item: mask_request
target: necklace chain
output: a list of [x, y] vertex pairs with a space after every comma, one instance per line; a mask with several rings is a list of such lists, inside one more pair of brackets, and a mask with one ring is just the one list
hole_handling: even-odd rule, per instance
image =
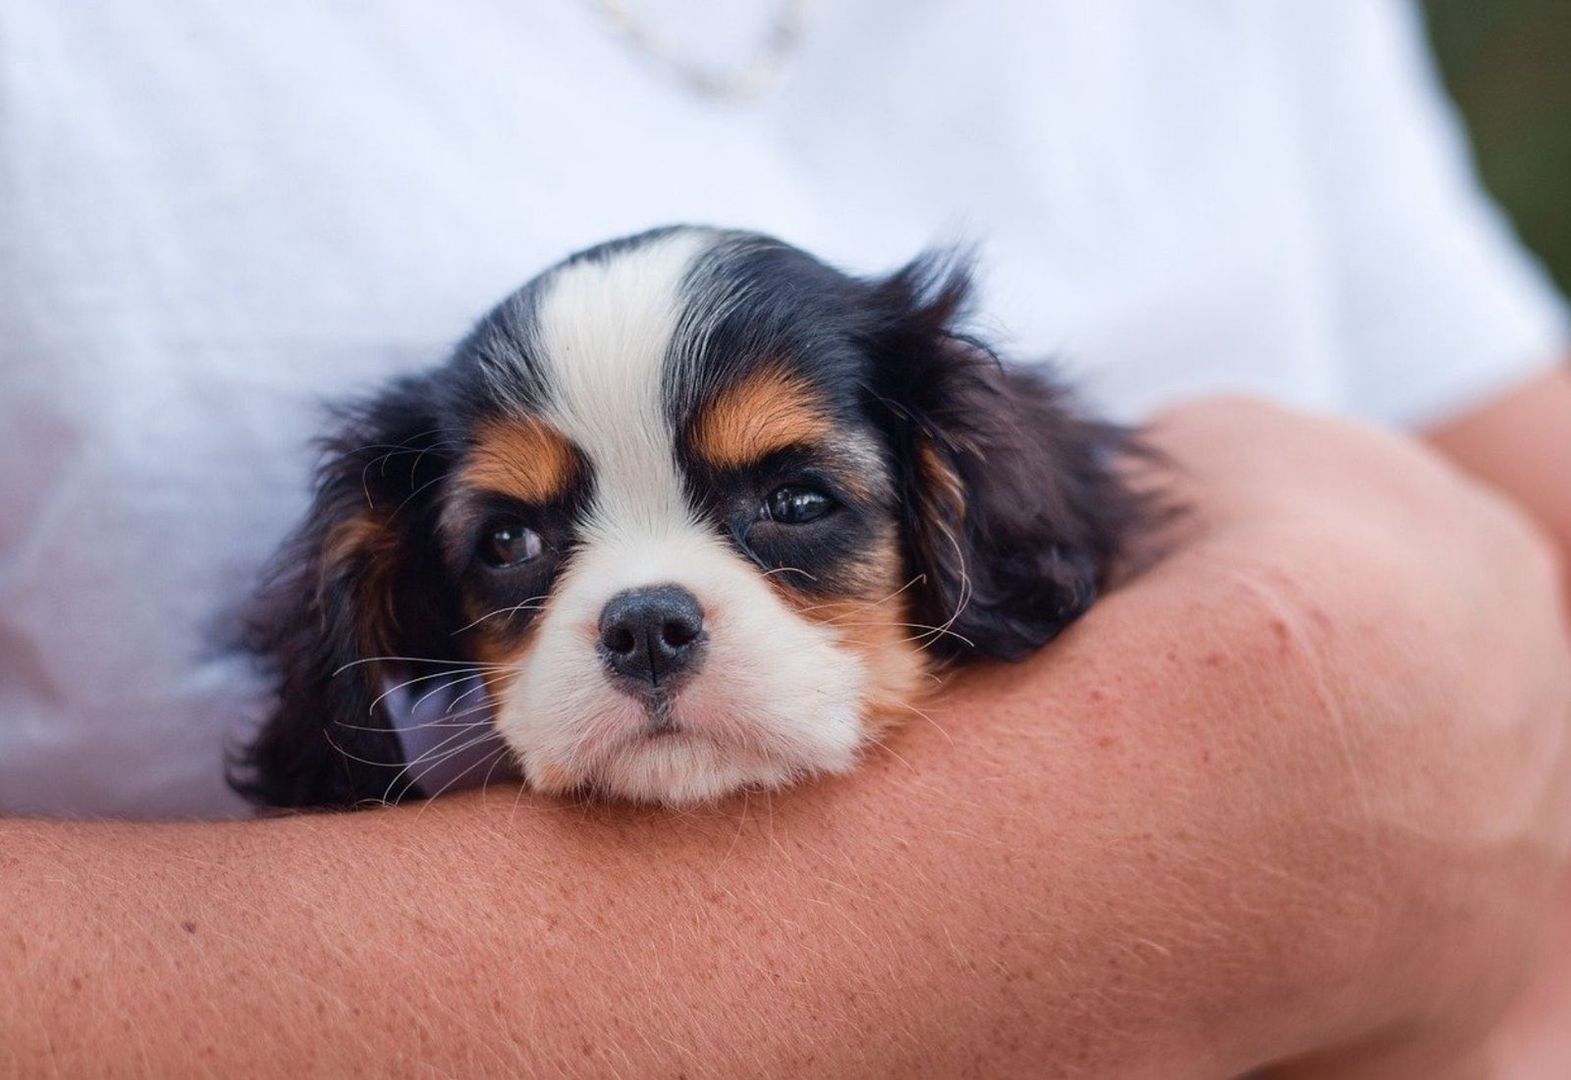
[[613, 31], [645, 58], [691, 92], [715, 100], [736, 101], [757, 97], [775, 85], [800, 46], [810, 0], [782, 0], [770, 25], [751, 56], [734, 66], [719, 68], [698, 62], [666, 36], [656, 32], [634, 14], [626, 0], [588, 0], [603, 13]]

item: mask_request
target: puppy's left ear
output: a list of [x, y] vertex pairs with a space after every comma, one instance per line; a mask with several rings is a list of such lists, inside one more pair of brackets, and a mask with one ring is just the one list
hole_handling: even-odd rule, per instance
[[280, 554], [253, 609], [247, 646], [276, 680], [277, 705], [231, 770], [231, 784], [254, 801], [271, 806], [352, 806], [369, 801], [396, 801], [415, 792], [384, 698], [390, 676], [423, 687], [460, 665], [455, 600], [436, 542], [438, 493], [448, 468], [448, 442], [432, 409], [432, 391], [422, 380], [397, 382], [375, 398], [341, 411], [338, 431], [323, 442], [314, 500], [305, 521]]
[[972, 289], [966, 263], [930, 253], [869, 287], [877, 321], [870, 334], [875, 360], [875, 392], [893, 447], [901, 492], [907, 577], [916, 577], [913, 620], [932, 628], [931, 650], [954, 657], [1022, 658], [1047, 642], [1091, 605], [1125, 543], [1155, 512], [1150, 498], [1132, 489], [1118, 471], [1122, 457], [1139, 451], [1126, 429], [1088, 417], [1043, 372], [1006, 368], [986, 345], [956, 329]]

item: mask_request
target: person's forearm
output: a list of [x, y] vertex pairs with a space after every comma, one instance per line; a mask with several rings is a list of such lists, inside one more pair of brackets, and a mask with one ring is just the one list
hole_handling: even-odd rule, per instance
[[[1280, 477], [1250, 474], [1235, 445], [1209, 451], [1204, 424], [1163, 444], [1200, 476], [1229, 461], [1228, 499], [1206, 501], [1202, 534], [1030, 663], [959, 678], [939, 703], [852, 776], [689, 815], [561, 805], [505, 790], [393, 811], [228, 826], [0, 823], [0, 1071], [73, 1073], [112, 1058], [149, 1072], [435, 1072], [564, 1075], [1027, 1075], [1078, 1069], [1088, 1075], [1215, 1076], [1396, 1026], [1417, 1029], [1462, 1000], [1485, 1015], [1513, 968], [1499, 960], [1544, 871], [1543, 848], [1561, 842], [1518, 820], [1557, 795], [1556, 748], [1531, 726], [1475, 746], [1459, 715], [1528, 716], [1564, 687], [1537, 675], [1546, 633], [1530, 610], [1499, 626], [1499, 607], [1518, 608], [1532, 552], [1476, 549], [1462, 536], [1396, 537], [1431, 521], [1384, 512], [1373, 525], [1309, 490], [1262, 514]], [[1464, 851], [1435, 852], [1445, 823], [1484, 808]], [[1432, 648], [1476, 655], [1481, 671], [1430, 660]], [[1437, 563], [1456, 563], [1446, 591], [1427, 590]]]
[[[1219, 595], [1203, 614], [1216, 634], [1142, 633], [1141, 598], [1116, 605], [1035, 665], [971, 678], [924, 721], [851, 778], [693, 815], [567, 807], [501, 791], [398, 811], [237, 826], [0, 825], [9, 916], [0, 954], [0, 1012], [19, 1071], [81, 1069], [111, 1053], [163, 1074], [179, 1070], [321, 1072], [431, 1063], [443, 1072], [560, 1075], [1039, 1075], [1043, 1063], [1084, 1059], [1094, 1074], [1187, 1059], [1201, 1075], [1228, 1071], [1286, 1037], [1261, 1005], [1263, 988], [1286, 995], [1337, 947], [1333, 931], [1281, 923], [1282, 881], [1312, 883], [1326, 874], [1329, 833], [1252, 832], [1223, 781], [1241, 748], [1206, 733], [1216, 711], [1279, 698], [1264, 714], [1309, 700], [1303, 663], [1291, 665], [1292, 694], [1254, 675], [1281, 646], [1248, 594]], [[1165, 794], [1159, 800], [1107, 796], [1128, 785]], [[1131, 672], [1111, 645], [1156, 661]]]
[[[1432, 444], [1461, 469], [1502, 493], [1534, 518], [1560, 548], [1563, 566], [1571, 568], [1571, 356], [1566, 362], [1497, 399], [1435, 427], [1425, 435]], [[1567, 611], [1571, 614], [1571, 573], [1563, 573]]]
[[[1427, 435], [1431, 443], [1459, 467], [1518, 504], [1536, 519], [1561, 552], [1563, 592], [1566, 613], [1571, 620], [1571, 471], [1571, 359], [1493, 401], [1438, 426]], [[1521, 997], [1496, 1035], [1492, 1054], [1496, 1071], [1501, 1076], [1549, 1076], [1571, 1073], [1571, 880], [1563, 884], [1559, 915], [1544, 943], [1545, 962], [1536, 983]]]

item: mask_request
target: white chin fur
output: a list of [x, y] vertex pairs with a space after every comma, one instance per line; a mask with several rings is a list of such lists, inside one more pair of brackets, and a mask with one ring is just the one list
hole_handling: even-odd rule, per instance
[[783, 786], [799, 776], [796, 770], [740, 748], [724, 746], [692, 734], [673, 734], [616, 749], [600, 763], [591, 782], [595, 789], [623, 799], [681, 807], [707, 802], [742, 789], [765, 789]]

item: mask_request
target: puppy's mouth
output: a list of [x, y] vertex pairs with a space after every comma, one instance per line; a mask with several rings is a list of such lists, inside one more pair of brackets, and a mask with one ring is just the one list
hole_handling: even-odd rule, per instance
[[637, 733], [636, 741], [650, 741], [664, 739], [688, 733], [676, 710], [675, 690], [658, 689], [653, 692], [642, 695], [645, 723], [642, 731]]
[[643, 693], [636, 696], [642, 715], [626, 725], [622, 735], [611, 744], [615, 749], [623, 751], [640, 748], [689, 746], [694, 747], [701, 745], [723, 752], [757, 752], [762, 750], [741, 731], [725, 724], [717, 726], [703, 717], [683, 714], [684, 696], [679, 689]]

